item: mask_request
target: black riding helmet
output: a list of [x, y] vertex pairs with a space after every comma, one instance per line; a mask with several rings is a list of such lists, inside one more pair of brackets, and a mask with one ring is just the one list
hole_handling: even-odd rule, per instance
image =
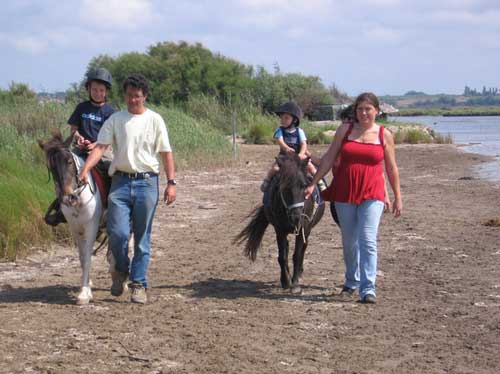
[[112, 83], [112, 77], [110, 73], [107, 69], [99, 67], [94, 69], [90, 70], [87, 75], [87, 80], [85, 85], [87, 89], [91, 81], [97, 81], [102, 83], [109, 89], [111, 89]]
[[300, 118], [302, 117], [303, 113], [301, 109], [295, 102], [291, 101], [283, 104], [274, 111], [275, 114], [279, 115], [285, 113], [289, 114], [295, 118], [295, 126], [299, 126], [300, 124]]

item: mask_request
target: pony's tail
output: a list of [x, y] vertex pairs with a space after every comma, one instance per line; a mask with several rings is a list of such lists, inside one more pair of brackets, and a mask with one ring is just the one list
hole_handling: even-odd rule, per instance
[[269, 223], [264, 212], [264, 208], [265, 207], [261, 206], [256, 208], [250, 213], [248, 217], [252, 217], [249, 223], [233, 240], [233, 244], [241, 244], [247, 240], [244, 250], [245, 256], [249, 257], [253, 261], [255, 261], [258, 250], [259, 249], [266, 229]]

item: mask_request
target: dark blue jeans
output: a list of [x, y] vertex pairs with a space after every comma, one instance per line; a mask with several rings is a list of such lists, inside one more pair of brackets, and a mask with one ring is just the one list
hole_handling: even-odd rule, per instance
[[[154, 175], [144, 179], [132, 179], [127, 176], [119, 175], [114, 175], [108, 200], [108, 210], [107, 225], [109, 245], [116, 262], [116, 271], [130, 273], [129, 279], [133, 282], [139, 283], [148, 289], [147, 274], [151, 250], [150, 245], [152, 222], [159, 198], [158, 177]], [[130, 232], [134, 234], [134, 254], [131, 264], [128, 254], [128, 245]]]

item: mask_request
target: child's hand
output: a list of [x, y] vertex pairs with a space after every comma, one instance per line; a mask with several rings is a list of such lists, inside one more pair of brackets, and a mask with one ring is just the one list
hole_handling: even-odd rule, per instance
[[288, 147], [286, 151], [289, 153], [295, 153], [295, 150], [293, 149], [294, 148]]
[[309, 197], [312, 195], [314, 188], [314, 184], [313, 186], [312, 184], [308, 186], [304, 191], [304, 197], [306, 200], [310, 198]]

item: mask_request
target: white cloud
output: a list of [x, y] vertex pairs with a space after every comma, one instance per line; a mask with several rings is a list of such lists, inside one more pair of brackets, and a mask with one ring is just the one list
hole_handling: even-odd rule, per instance
[[375, 26], [373, 27], [368, 27], [364, 29], [363, 34], [367, 39], [382, 45], [387, 44], [396, 44], [402, 41], [402, 32], [391, 28], [380, 26]]
[[33, 54], [38, 54], [44, 52], [48, 46], [48, 42], [42, 38], [37, 37], [28, 35], [21, 35], [12, 38], [11, 42], [17, 49], [21, 51], [26, 52]]
[[87, 0], [82, 0], [79, 16], [83, 24], [98, 29], [113, 29], [118, 30], [123, 29], [127, 30], [132, 29], [138, 29], [139, 27], [149, 23], [153, 20], [153, 8], [150, 0], [109, 0], [103, 1]]
[[460, 9], [458, 10], [442, 10], [433, 13], [430, 18], [435, 22], [461, 24], [468, 26], [475, 26], [496, 27], [497, 29], [500, 22], [500, 10], [493, 10], [478, 12]]
[[235, 24], [241, 21], [246, 25], [257, 27], [257, 31], [262, 31], [275, 29], [284, 27], [287, 28], [292, 28], [299, 24], [322, 21], [328, 18], [332, 13], [335, 4], [331, 1], [325, 0], [311, 0], [307, 1], [297, 0], [240, 0], [235, 4], [236, 18], [233, 22]]

